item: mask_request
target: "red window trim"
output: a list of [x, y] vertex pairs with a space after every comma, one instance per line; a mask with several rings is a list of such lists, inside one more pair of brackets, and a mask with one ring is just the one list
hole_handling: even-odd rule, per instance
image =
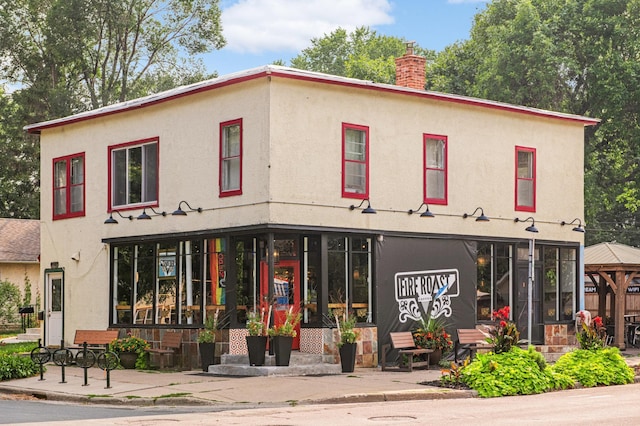
[[[534, 148], [519, 146], [515, 146], [515, 180], [514, 203], [516, 211], [531, 212], [536, 212], [537, 185], [536, 164], [537, 161], [536, 156], [536, 149]], [[530, 180], [528, 179], [518, 177], [518, 154], [521, 152], [531, 152], [533, 157], [532, 160], [532, 178], [530, 179], [533, 183], [533, 206], [524, 206], [518, 205], [518, 189], [520, 180]]]
[[[448, 137], [444, 135], [429, 134], [425, 133], [423, 135], [423, 201], [428, 204], [444, 205], [448, 205]], [[427, 152], [426, 147], [426, 139], [443, 139], [445, 144], [444, 151], [444, 198], [429, 198], [427, 195], [427, 160], [426, 156]], [[432, 169], [436, 171], [441, 169]]]
[[[159, 136], [146, 138], [114, 145], [108, 146], [108, 204], [107, 212], [112, 212], [113, 210], [124, 211], [137, 209], [147, 207], [159, 207], [160, 189], [159, 183], [160, 175], [160, 145]], [[158, 169], [156, 175], [157, 200], [153, 202], [130, 204], [116, 207], [112, 205], [112, 155], [112, 151], [133, 146], [146, 144], [151, 142], [156, 142], [158, 146], [157, 151], [157, 165]]]
[[[55, 158], [52, 161], [52, 219], [55, 220], [86, 216], [85, 215], [86, 207], [86, 173], [85, 152], [78, 153]], [[82, 184], [83, 200], [82, 210], [80, 211], [71, 213], [71, 181], [71, 159], [81, 157], [83, 161], [82, 165], [83, 171], [83, 180]], [[55, 214], [55, 202], [56, 178], [55, 173], [56, 171], [55, 164], [61, 161], [66, 161], [66, 182], [64, 187], [67, 188], [67, 192], [65, 201], [66, 213], [58, 215]]]
[[[219, 197], [224, 197], [242, 195], [243, 181], [243, 120], [241, 118], [228, 121], [221, 122], [219, 126]], [[239, 158], [240, 162], [239, 167], [239, 188], [232, 190], [223, 190], [223, 169], [222, 165], [224, 159], [233, 157], [223, 157], [223, 148], [224, 128], [239, 124], [240, 130], [240, 147]]]
[[[369, 184], [370, 180], [369, 178], [370, 174], [369, 151], [370, 140], [369, 127], [365, 126], [347, 123], [342, 123], [342, 198], [365, 199], [369, 198]], [[359, 130], [365, 132], [366, 137], [365, 150], [365, 194], [360, 194], [346, 191], [346, 172], [345, 168], [347, 162], [345, 152], [345, 137], [347, 129]], [[352, 160], [348, 161], [357, 162]]]

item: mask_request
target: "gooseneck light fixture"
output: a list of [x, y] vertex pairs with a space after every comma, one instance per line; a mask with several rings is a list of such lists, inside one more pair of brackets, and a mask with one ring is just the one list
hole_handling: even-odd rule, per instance
[[427, 203], [423, 202], [416, 210], [410, 209], [408, 210], [408, 214], [411, 215], [415, 213], [418, 213], [423, 206], [426, 206], [426, 210], [422, 213], [421, 212], [420, 217], [427, 217], [432, 218], [436, 216], [429, 210], [429, 206]]
[[[146, 212], [146, 208], [144, 208], [142, 213], [137, 217], [137, 220], [149, 220], [152, 218]], [[165, 216], [168, 214], [164, 211], [160, 212], [154, 211], [156, 210], [152, 207], [147, 207], [157, 216]]]
[[104, 224], [118, 224], [118, 221], [114, 218], [113, 217], [113, 213], [117, 213], [120, 217], [124, 219], [133, 220], [133, 216], [131, 215], [127, 216], [123, 216], [118, 210], [112, 210], [109, 217], [104, 222]]
[[530, 220], [532, 223], [533, 224], [524, 229], [529, 232], [538, 233], [538, 229], [535, 226], [535, 220], [533, 217], [529, 217], [525, 219], [520, 219], [516, 217], [514, 220], [514, 222], [526, 222]]
[[367, 203], [367, 207], [363, 209], [361, 213], [364, 214], [377, 214], [376, 210], [371, 207], [370, 202], [368, 198], [362, 200], [360, 204], [358, 206], [352, 205], [349, 208], [350, 210], [354, 210], [358, 208], [363, 207], [362, 206], [366, 200]]
[[491, 220], [484, 214], [483, 208], [479, 207], [477, 207], [472, 214], [463, 213], [463, 218], [471, 217], [475, 216], [478, 211], [480, 211], [480, 215], [475, 218], [476, 222], [480, 221], [483, 222], [487, 222]]
[[176, 210], [171, 214], [174, 216], [187, 216], [187, 212], [186, 212], [181, 208], [183, 204], [186, 205], [188, 209], [192, 212], [196, 211], [200, 213], [204, 210], [200, 207], [196, 208], [195, 209], [190, 206], [188, 202], [183, 200], [179, 204], [177, 210]]
[[578, 225], [571, 229], [574, 230], [572, 231], [584, 233], [585, 231], [585, 229], [582, 224], [580, 219], [578, 218], [576, 218], [570, 222], [561, 221], [561, 226], [569, 225], [574, 224], [577, 220], [578, 224]]

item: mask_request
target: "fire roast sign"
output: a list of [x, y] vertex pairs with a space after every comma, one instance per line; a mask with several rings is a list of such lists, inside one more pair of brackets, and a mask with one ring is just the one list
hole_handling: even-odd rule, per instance
[[459, 296], [459, 271], [455, 269], [446, 269], [438, 270], [403, 272], [395, 274], [395, 297], [398, 304], [400, 322], [404, 323], [409, 319], [418, 320], [427, 312], [429, 305], [433, 299], [431, 317], [436, 318], [442, 316], [448, 317], [452, 316], [451, 298]]

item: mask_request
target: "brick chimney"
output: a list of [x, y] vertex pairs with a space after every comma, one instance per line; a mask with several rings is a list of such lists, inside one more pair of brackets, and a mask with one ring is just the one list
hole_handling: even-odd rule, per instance
[[396, 69], [396, 85], [420, 90], [424, 90], [426, 81], [425, 72], [426, 58], [414, 54], [413, 48], [414, 42], [406, 42], [406, 53], [401, 57], [395, 59]]

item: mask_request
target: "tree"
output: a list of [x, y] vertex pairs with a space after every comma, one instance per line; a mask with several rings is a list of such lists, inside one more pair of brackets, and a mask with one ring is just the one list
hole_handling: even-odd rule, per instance
[[[0, 79], [18, 87], [12, 96], [12, 102], [17, 105], [16, 126], [5, 126], [2, 148], [5, 152], [20, 153], [25, 144], [31, 144], [30, 138], [22, 135], [21, 127], [29, 123], [53, 119], [127, 100], [213, 76], [204, 74], [204, 65], [193, 56], [224, 46], [225, 42], [221, 32], [219, 0], [21, 0], [0, 0]], [[18, 181], [27, 186], [38, 183], [37, 167], [30, 169], [32, 160], [37, 160], [38, 148], [36, 144], [21, 154], [30, 158], [22, 164], [26, 169], [24, 175], [3, 167], [0, 171], [0, 199], [4, 208], [0, 212], [4, 216], [24, 217], [22, 210], [17, 211], [5, 201], [13, 196], [11, 185]], [[29, 217], [38, 217], [37, 191], [18, 191], [32, 200], [25, 200], [32, 208], [27, 209]]]
[[640, 0], [493, 0], [485, 10], [476, 15], [469, 40], [448, 47], [439, 53], [427, 72], [427, 88], [600, 118], [603, 122], [595, 128], [587, 128], [585, 134], [585, 220], [588, 225], [587, 245], [602, 241], [616, 240], [628, 244], [637, 244], [639, 233], [640, 185], [636, 172], [640, 158], [640, 128], [637, 121], [640, 108], [640, 88], [637, 83], [640, 67], [640, 33], [636, 30], [640, 24]]
[[[402, 56], [406, 52], [405, 40], [396, 37], [380, 35], [366, 27], [360, 27], [348, 35], [346, 30], [340, 28], [321, 38], [315, 38], [311, 40], [311, 47], [305, 49], [290, 61], [291, 67], [383, 83], [393, 84], [395, 80], [395, 58]], [[422, 49], [417, 46], [413, 48], [416, 54], [431, 58], [435, 57], [435, 52]]]

